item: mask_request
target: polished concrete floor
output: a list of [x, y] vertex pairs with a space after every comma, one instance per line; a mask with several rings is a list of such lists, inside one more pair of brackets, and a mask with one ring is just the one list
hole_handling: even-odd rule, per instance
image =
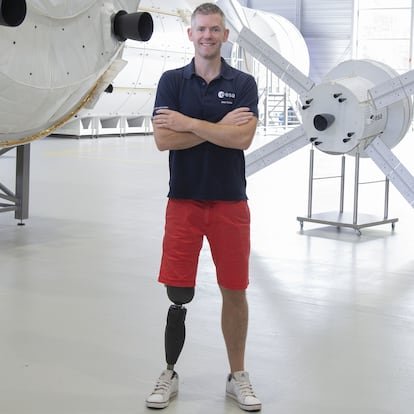
[[[167, 154], [157, 152], [150, 136], [91, 140], [48, 139], [32, 144], [30, 214], [25, 226], [17, 226], [12, 213], [0, 214], [0, 414], [147, 414], [144, 399], [164, 366], [163, 333], [168, 302], [163, 288], [155, 281], [158, 268], [168, 179]], [[412, 414], [414, 405], [414, 211], [395, 190], [391, 189], [390, 216], [400, 218], [393, 232], [390, 225], [366, 228], [359, 237], [354, 230], [306, 223], [302, 232], [295, 216], [307, 213], [308, 149], [302, 150], [248, 179], [252, 223], [251, 283], [249, 288], [250, 322], [246, 364], [265, 413], [302, 414]], [[224, 398], [225, 377], [228, 369], [220, 327], [220, 298], [207, 245], [202, 252], [196, 298], [188, 307], [186, 344], [177, 368], [180, 375], [180, 395], [164, 412], [179, 414], [239, 413], [239, 407]], [[315, 183], [314, 210], [325, 211], [337, 208], [337, 183], [330, 179]], [[360, 191], [361, 211], [380, 215], [383, 204], [382, 188], [375, 184]], [[1, 182], [13, 186], [14, 151], [0, 158]], [[412, 138], [401, 143], [396, 154], [414, 171]], [[340, 158], [321, 155], [317, 164], [322, 174], [332, 174]], [[368, 159], [361, 170], [376, 174]], [[257, 137], [257, 144], [266, 141], [266, 137]]]

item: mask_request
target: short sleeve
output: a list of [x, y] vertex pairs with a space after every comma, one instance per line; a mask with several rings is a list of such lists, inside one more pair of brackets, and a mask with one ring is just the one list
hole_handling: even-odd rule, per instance
[[158, 83], [154, 107], [153, 116], [157, 109], [162, 108], [166, 108], [174, 110], [178, 110], [179, 106], [178, 97], [179, 85], [177, 85], [177, 74], [173, 71], [168, 71], [163, 73]]
[[245, 77], [239, 89], [240, 99], [238, 103], [238, 107], [248, 107], [254, 113], [257, 118], [258, 116], [258, 91], [257, 84], [253, 76], [249, 75], [245, 75]]

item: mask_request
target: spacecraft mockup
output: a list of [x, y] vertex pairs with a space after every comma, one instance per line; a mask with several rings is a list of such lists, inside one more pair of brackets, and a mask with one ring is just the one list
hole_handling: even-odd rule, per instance
[[[140, 11], [151, 14], [154, 25], [153, 37], [147, 42], [140, 42], [128, 39], [122, 53], [122, 59], [129, 63], [122, 70], [111, 82], [110, 90], [100, 96], [95, 105], [83, 108], [55, 133], [62, 135], [75, 136], [98, 136], [117, 132], [121, 135], [125, 133], [142, 132], [151, 128], [149, 123], [153, 108], [158, 81], [164, 71], [185, 65], [191, 58], [193, 53], [192, 46], [188, 40], [187, 33], [192, 6], [189, 1], [179, 0], [172, 2], [165, 0], [141, 0], [139, 7]], [[194, 7], [199, 3], [195, 2]]]
[[20, 0], [2, 0], [1, 5], [1, 21], [4, 26], [0, 28], [0, 86], [1, 90], [0, 109], [0, 148], [17, 146], [46, 136], [66, 122], [83, 107], [92, 106], [100, 95], [126, 64], [121, 55], [126, 38], [145, 41], [150, 39], [153, 29], [153, 23], [151, 15], [145, 12], [137, 12], [140, 2], [136, 0], [63, 0], [59, 1], [45, 0], [33, 0], [27, 2]]
[[153, 20], [148, 12], [138, 12], [139, 0], [30, 0], [0, 0], [0, 105], [0, 156], [16, 146], [16, 173], [15, 192], [0, 182], [0, 212], [15, 211], [15, 219], [28, 219], [30, 168], [30, 148], [27, 144], [50, 134], [78, 113], [80, 109], [94, 105], [101, 94], [127, 63], [121, 58], [126, 38], [141, 41], [149, 40], [153, 31]]
[[414, 177], [399, 161], [391, 150], [405, 135], [412, 121], [413, 109], [412, 96], [414, 92], [414, 70], [399, 76], [393, 69], [382, 63], [368, 60], [345, 61], [330, 71], [318, 86], [291, 62], [272, 48], [249, 26], [249, 20], [240, 4], [235, 0], [220, 0], [219, 3], [231, 21], [237, 35], [236, 40], [248, 53], [268, 68], [294, 90], [300, 96], [302, 125], [277, 138], [246, 156], [246, 174], [251, 175], [306, 145], [311, 144], [318, 149], [329, 154], [346, 154], [371, 158], [412, 207], [414, 207]]

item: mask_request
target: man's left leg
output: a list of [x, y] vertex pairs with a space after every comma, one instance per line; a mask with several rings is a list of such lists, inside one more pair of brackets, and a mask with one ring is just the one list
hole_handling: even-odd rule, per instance
[[261, 402], [255, 395], [250, 382], [248, 372], [245, 371], [244, 364], [245, 350], [248, 322], [248, 305], [245, 290], [232, 290], [220, 287], [223, 299], [222, 312], [222, 330], [227, 350], [231, 373], [229, 374], [226, 385], [226, 394], [237, 401], [241, 409], [248, 411], [257, 411], [261, 410]]
[[227, 350], [230, 367], [231, 372], [244, 371], [244, 366], [245, 348], [248, 324], [248, 305], [245, 290], [232, 290], [220, 287], [223, 299], [222, 308], [222, 330]]
[[248, 305], [245, 292], [249, 282], [250, 226], [250, 212], [246, 201], [238, 201], [236, 202], [218, 202], [212, 204], [207, 236], [217, 272], [217, 279], [221, 290], [223, 302], [222, 307], [222, 329], [225, 342], [231, 371], [226, 381], [226, 394], [237, 401], [240, 407], [247, 411], [257, 411], [261, 409], [261, 403], [254, 394], [248, 374], [245, 370], [244, 361], [248, 322]]

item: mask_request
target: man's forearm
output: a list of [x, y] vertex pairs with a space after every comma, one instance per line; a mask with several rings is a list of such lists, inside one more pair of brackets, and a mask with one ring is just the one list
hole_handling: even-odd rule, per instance
[[257, 122], [257, 118], [253, 117], [250, 121], [242, 125], [217, 124], [206, 121], [193, 118], [188, 124], [188, 128], [190, 132], [203, 139], [210, 142], [223, 147], [245, 150], [250, 146], [256, 129]]
[[245, 150], [250, 146], [256, 129], [257, 119], [248, 108], [238, 108], [230, 112], [219, 122], [215, 123], [190, 117], [169, 109], [159, 109], [153, 119], [154, 131], [154, 135], [157, 145], [160, 150], [173, 149], [183, 149], [190, 148], [203, 142], [208, 141], [222, 147]]
[[205, 140], [191, 132], [176, 132], [172, 130], [164, 128], [159, 128], [154, 126], [154, 136], [157, 147], [160, 151], [169, 150], [179, 150], [191, 148], [205, 141]]

